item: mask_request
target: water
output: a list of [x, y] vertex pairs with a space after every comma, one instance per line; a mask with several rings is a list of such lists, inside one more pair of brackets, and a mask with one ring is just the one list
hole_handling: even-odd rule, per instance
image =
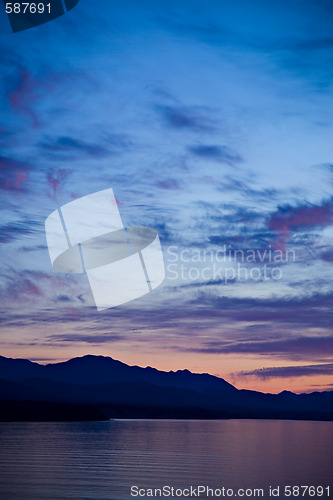
[[[216, 421], [115, 420], [108, 422], [74, 423], [0, 423], [0, 500], [21, 500], [94, 499], [117, 500], [136, 498], [152, 498], [147, 496], [131, 497], [130, 487], [137, 484], [140, 488], [182, 487], [205, 485], [215, 488], [239, 489], [264, 488], [264, 498], [275, 498], [269, 496], [269, 486], [300, 485], [331, 487], [330, 497], [325, 494], [321, 498], [333, 498], [332, 472], [333, 468], [333, 422], [321, 422], [236, 420]], [[306, 495], [301, 498], [320, 498]]]

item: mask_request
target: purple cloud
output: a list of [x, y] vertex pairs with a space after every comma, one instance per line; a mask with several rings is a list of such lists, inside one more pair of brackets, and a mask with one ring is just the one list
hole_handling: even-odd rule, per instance
[[327, 376], [333, 374], [333, 363], [328, 363], [326, 364], [311, 365], [299, 366], [294, 366], [272, 367], [262, 368], [247, 372], [245, 371], [238, 372], [234, 374], [237, 377], [244, 377], [253, 376], [260, 379], [283, 378], [289, 378], [309, 376], [323, 375]]
[[15, 192], [25, 191], [28, 183], [30, 165], [14, 159], [2, 156], [0, 159], [0, 189], [6, 191], [17, 191]]
[[69, 171], [62, 169], [50, 169], [47, 175], [47, 178], [48, 184], [50, 188], [48, 192], [48, 194], [51, 198], [55, 199], [60, 189], [65, 183], [69, 175], [70, 175]]
[[254, 354], [276, 356], [288, 359], [326, 359], [333, 356], [333, 337], [325, 336], [317, 337], [303, 336], [296, 337], [288, 337], [276, 340], [251, 340], [250, 338], [243, 341], [230, 342], [224, 341], [204, 342], [199, 347], [195, 347], [184, 349], [184, 351], [211, 354]]
[[33, 109], [32, 106], [36, 101], [38, 97], [38, 92], [41, 86], [40, 81], [36, 80], [28, 69], [22, 67], [18, 67], [18, 78], [14, 87], [8, 92], [7, 97], [12, 107], [16, 113], [25, 115], [31, 119], [34, 128], [38, 128], [40, 124], [36, 113]]
[[160, 188], [162, 189], [169, 190], [180, 190], [181, 188], [180, 184], [178, 180], [173, 178], [169, 178], [162, 181], [158, 181], [156, 185]]
[[189, 152], [196, 156], [203, 158], [230, 165], [231, 166], [244, 160], [240, 155], [234, 152], [226, 146], [210, 145], [200, 145], [192, 146], [188, 148]]
[[195, 132], [211, 132], [215, 131], [215, 125], [212, 119], [204, 115], [202, 111], [195, 107], [175, 106], [160, 105], [155, 108], [161, 116], [165, 124], [170, 128], [188, 130]]
[[330, 249], [322, 253], [321, 258], [323, 260], [326, 262], [331, 263], [333, 263], [333, 249]]
[[269, 228], [278, 232], [282, 231], [283, 232], [296, 231], [318, 227], [325, 227], [333, 225], [333, 198], [319, 205], [308, 204], [295, 207], [288, 205], [279, 207], [277, 211], [270, 216], [266, 223]]

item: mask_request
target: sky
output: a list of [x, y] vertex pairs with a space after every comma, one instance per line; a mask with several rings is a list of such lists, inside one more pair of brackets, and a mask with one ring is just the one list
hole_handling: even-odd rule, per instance
[[[127, 363], [167, 370], [185, 369], [219, 375], [238, 387], [277, 393], [285, 389], [297, 392], [333, 390], [333, 248], [333, 6], [331, 0], [292, 0], [178, 1], [82, 0], [64, 16], [34, 28], [13, 34], [3, 7], [0, 12], [0, 101], [1, 315], [0, 354], [49, 364], [90, 353], [109, 356]], [[157, 229], [164, 255], [166, 278], [161, 286], [149, 294], [121, 306], [100, 312], [96, 309], [86, 275], [60, 274], [52, 268], [45, 239], [45, 219], [57, 208], [80, 197], [112, 187], [124, 225], [144, 225]]]

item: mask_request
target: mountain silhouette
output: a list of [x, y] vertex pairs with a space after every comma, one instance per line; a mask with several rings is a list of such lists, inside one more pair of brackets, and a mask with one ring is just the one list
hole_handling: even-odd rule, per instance
[[[0, 356], [0, 420], [4, 420], [4, 409], [15, 402], [22, 407], [24, 402], [26, 410], [28, 402], [42, 404], [51, 403], [87, 406], [97, 409], [96, 418], [101, 418], [101, 414], [114, 418], [262, 418], [289, 419], [333, 420], [333, 391], [321, 392], [300, 395], [285, 391], [277, 395], [238, 389], [221, 378], [207, 374], [198, 374], [185, 370], [165, 372], [149, 367], [130, 366], [109, 357], [87, 355], [59, 363], [43, 365], [23, 359], [13, 359]], [[15, 420], [15, 413], [13, 409], [10, 419]], [[72, 414], [78, 414], [72, 409]]]

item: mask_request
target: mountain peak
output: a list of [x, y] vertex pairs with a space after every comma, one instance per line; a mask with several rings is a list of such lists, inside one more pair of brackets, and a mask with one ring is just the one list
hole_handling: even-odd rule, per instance
[[288, 391], [275, 395], [246, 390], [239, 390], [221, 378], [207, 374], [192, 373], [187, 369], [167, 372], [148, 367], [131, 366], [106, 356], [88, 355], [71, 359], [65, 362], [43, 365], [25, 360], [0, 357], [0, 401], [47, 401], [94, 405], [108, 409], [108, 415], [121, 418], [277, 418], [323, 420], [333, 420], [333, 393], [317, 393], [298, 396]]
[[[70, 359], [64, 362], [50, 363], [44, 366], [25, 360], [18, 360], [0, 357], [0, 378], [11, 380], [21, 380], [38, 377], [49, 380], [75, 383], [80, 384], [95, 384], [121, 382], [144, 382], [166, 387], [175, 387], [202, 392], [210, 389], [227, 390], [238, 390], [222, 378], [207, 374], [193, 373], [187, 369], [167, 372], [150, 367], [131, 366], [107, 356], [87, 354], [83, 356]], [[24, 362], [24, 370], [17, 371], [18, 364]], [[8, 369], [8, 362], [13, 370]]]

